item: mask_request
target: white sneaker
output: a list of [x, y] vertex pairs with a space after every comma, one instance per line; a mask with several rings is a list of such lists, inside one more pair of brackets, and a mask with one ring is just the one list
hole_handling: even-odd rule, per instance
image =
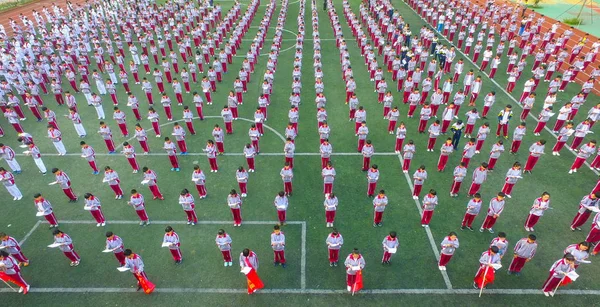
[[508, 194], [506, 194], [506, 197], [511, 198], [512, 198], [512, 196]]
[[100, 224], [102, 225], [100, 226], [104, 227], [106, 224], [106, 222], [104, 222]]
[[417, 196], [413, 196], [414, 201], [415, 200], [419, 199], [419, 197]]
[[573, 172], [576, 173], [577, 171], [577, 169], [574, 169]]
[[551, 296], [549, 294], [549, 292], [543, 292], [546, 297], [547, 297]]
[[22, 196], [18, 197], [17, 196], [17, 200], [20, 200], [24, 197]]
[[351, 292], [351, 286], [347, 286], [347, 291], [350, 292]]
[[571, 169], [571, 171], [570, 169], [568, 173], [571, 174], [573, 173], [573, 169]]
[[408, 170], [403, 170], [403, 173], [408, 173]]
[[228, 266], [228, 262], [224, 262], [224, 267], [227, 267]]
[[440, 270], [443, 270], [443, 266], [438, 266], [439, 271]]
[[17, 197], [14, 197], [13, 200], [16, 201], [17, 199]]
[[477, 150], [476, 149], [475, 153], [478, 154], [481, 152]]
[[101, 223], [97, 223], [97, 225], [95, 226], [100, 227], [101, 225]]

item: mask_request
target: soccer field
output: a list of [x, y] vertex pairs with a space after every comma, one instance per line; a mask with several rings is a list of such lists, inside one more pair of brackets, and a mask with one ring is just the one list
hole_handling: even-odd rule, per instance
[[[351, 304], [377, 306], [401, 304], [416, 305], [503, 305], [560, 304], [573, 304], [600, 296], [599, 268], [594, 257], [577, 269], [581, 277], [552, 298], [543, 297], [541, 289], [551, 265], [562, 256], [566, 246], [583, 241], [590, 227], [588, 222], [580, 233], [568, 230], [581, 198], [592, 190], [599, 175], [585, 166], [572, 176], [567, 173], [576, 155], [565, 147], [559, 157], [549, 154], [557, 138], [545, 129], [540, 137], [533, 136], [534, 116], [527, 117], [527, 134], [518, 154], [509, 155], [510, 139], [505, 141], [506, 150], [481, 190], [484, 205], [473, 226], [480, 227], [489, 201], [502, 187], [506, 172], [516, 160], [525, 165], [528, 147], [540, 138], [547, 140], [546, 152], [534, 170], [517, 183], [493, 234], [459, 229], [468, 199], [466, 195], [473, 169], [488, 159], [497, 121], [495, 115], [507, 104], [514, 105], [509, 136], [518, 124], [521, 110], [517, 104], [525, 78], [521, 78], [512, 96], [505, 92], [507, 63], [502, 62], [493, 81], [483, 72], [483, 87], [476, 106], [481, 112], [484, 94], [496, 90], [496, 101], [487, 120], [478, 120], [476, 128], [488, 120], [493, 130], [481, 151], [472, 160], [459, 197], [449, 197], [453, 169], [460, 161], [460, 151], [451, 155], [445, 172], [436, 172], [439, 149], [445, 137], [438, 138], [435, 152], [426, 152], [427, 134], [417, 134], [418, 118], [407, 119], [408, 106], [401, 103], [403, 92], [397, 92], [390, 73], [384, 73], [411, 139], [415, 141], [416, 151], [409, 174], [402, 173], [402, 157], [394, 152], [395, 135], [387, 134], [388, 121], [382, 118], [382, 110], [352, 32], [344, 18], [342, 1], [334, 1], [350, 52], [360, 105], [368, 111], [367, 121], [375, 151], [372, 163], [378, 165], [381, 174], [377, 189], [384, 189], [389, 199], [382, 226], [374, 229], [372, 199], [366, 196], [367, 182], [357, 144], [353, 122], [349, 122], [339, 55], [330, 21], [321, 0], [316, 3], [322, 47], [325, 90], [333, 150], [332, 162], [337, 172], [333, 191], [340, 201], [335, 223], [345, 242], [340, 253], [341, 263], [354, 247], [365, 257], [364, 290], [354, 296], [347, 294], [344, 267], [329, 267], [325, 240], [331, 229], [325, 226], [321, 164], [314, 97], [313, 50], [310, 0], [300, 12], [300, 1], [290, 0], [286, 9], [278, 0], [261, 55], [240, 109], [240, 120], [234, 122], [234, 134], [225, 136], [225, 155], [218, 157], [219, 173], [211, 173], [203, 150], [215, 123], [224, 127], [220, 112], [269, 1], [263, 0], [231, 68], [213, 94], [214, 105], [204, 105], [205, 120], [194, 119], [196, 135], [187, 135], [188, 155], [179, 157], [181, 172], [172, 172], [160, 138], [155, 138], [146, 115], [147, 103], [143, 90], [130, 79], [128, 83], [140, 102], [141, 124], [148, 132], [151, 153], [144, 156], [136, 138], [122, 136], [112, 116], [110, 97], [103, 97], [107, 120], [117, 146], [126, 140], [135, 146], [140, 167], [147, 166], [158, 174], [158, 184], [166, 200], [152, 200], [149, 189], [142, 184], [142, 173], [133, 174], [125, 157], [119, 153], [109, 155], [98, 131], [95, 109], [86, 105], [83, 94], [75, 94], [87, 134], [84, 140], [95, 149], [99, 168], [109, 165], [119, 173], [125, 197], [118, 201], [100, 174], [95, 176], [80, 154], [79, 142], [71, 122], [61, 115], [67, 114], [66, 107], [57, 106], [51, 94], [42, 97], [47, 105], [56, 112], [68, 154], [60, 157], [46, 136], [46, 122], [38, 123], [27, 109], [28, 119], [21, 125], [34, 136], [48, 170], [57, 167], [68, 173], [80, 201], [70, 204], [58, 186], [48, 186], [54, 179], [52, 173], [42, 177], [30, 156], [17, 155], [24, 172], [14, 177], [25, 198], [14, 202], [5, 189], [0, 189], [0, 230], [20, 240], [31, 265], [21, 270], [33, 290], [24, 297], [5, 287], [0, 289], [2, 300], [7, 306], [122, 305], [199, 305], [230, 306], [236, 304], [267, 306], [278, 304], [328, 306]], [[287, 214], [286, 237], [287, 268], [272, 265], [270, 234], [278, 218], [272, 201], [283, 186], [279, 173], [283, 165], [284, 130], [287, 125], [298, 14], [304, 14], [306, 32], [303, 53], [301, 106], [294, 169], [294, 191]], [[226, 200], [229, 190], [238, 188], [234, 170], [247, 164], [242, 153], [253, 117], [269, 50], [280, 10], [288, 10], [264, 135], [260, 140], [261, 154], [256, 157], [256, 172], [249, 175], [248, 194], [242, 206], [243, 226], [234, 228]], [[533, 201], [545, 191], [551, 193], [552, 205], [535, 228], [539, 246], [536, 256], [525, 267], [520, 277], [505, 274], [515, 242], [529, 234], [522, 228]], [[128, 273], [119, 273], [113, 255], [103, 253], [106, 230], [122, 237], [126, 246], [143, 257], [149, 279], [157, 286], [152, 296], [136, 292], [135, 279]], [[511, 246], [493, 285], [479, 299], [472, 285], [479, 257], [499, 231], [505, 231]], [[72, 237], [75, 248], [83, 260], [74, 268], [59, 250], [46, 248], [53, 239], [47, 223], [36, 216], [32, 195], [39, 192], [52, 203], [61, 229]], [[440, 199], [429, 229], [420, 227], [420, 202], [412, 199], [412, 173], [423, 164], [430, 174], [422, 193], [435, 188]], [[253, 296], [246, 295], [246, 280], [237, 268], [239, 253], [246, 247], [256, 251], [261, 262], [259, 273], [266, 288]], [[456, 231], [461, 244], [445, 271], [438, 270], [439, 244], [450, 231]], [[165, 226], [171, 225], [182, 239], [183, 265], [175, 266], [169, 252], [161, 246]], [[133, 188], [144, 194], [151, 225], [140, 228], [135, 212], [126, 203]], [[232, 237], [234, 267], [225, 267], [213, 240], [221, 227]], [[90, 192], [100, 198], [108, 225], [99, 228], [89, 213], [83, 209], [83, 194]], [[177, 197], [185, 187], [195, 196], [199, 225], [188, 226]], [[401, 245], [390, 266], [381, 266], [381, 242], [389, 231], [397, 231]], [[415, 35], [425, 22], [402, 1], [392, 1]], [[199, 164], [206, 174], [207, 199], [199, 199], [191, 179], [194, 164]], [[126, 113], [130, 136], [136, 122], [130, 108], [125, 106], [126, 95], [121, 84], [117, 85], [121, 109]], [[0, 141], [20, 152], [14, 130], [3, 120], [6, 135]], [[573, 122], [580, 123], [599, 97], [591, 94]], [[568, 102], [578, 91], [580, 84], [571, 84], [566, 91], [558, 94], [558, 102]], [[161, 118], [163, 137], [172, 133], [172, 122], [167, 122], [160, 104], [154, 104]], [[165, 84], [173, 103], [173, 118], [182, 119], [183, 106], [176, 106], [171, 85]], [[531, 113], [537, 117], [542, 107], [544, 94], [540, 94]], [[465, 72], [476, 67], [459, 51], [456, 59], [465, 58]], [[220, 0], [224, 17], [234, 2]], [[192, 94], [184, 94], [184, 104], [193, 108]], [[355, 14], [359, 14], [359, 0], [350, 0]], [[541, 83], [539, 93], [546, 92], [547, 83]], [[470, 107], [461, 107], [461, 120]], [[201, 91], [199, 84], [192, 84], [192, 91]], [[70, 87], [65, 78], [63, 89]], [[155, 87], [155, 101], [160, 98]], [[140, 77], [146, 76], [140, 66]]]

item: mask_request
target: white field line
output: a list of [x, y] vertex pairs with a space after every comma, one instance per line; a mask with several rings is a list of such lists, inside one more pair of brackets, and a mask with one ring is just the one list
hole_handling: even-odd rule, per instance
[[[160, 220], [151, 220], [150, 225], [155, 224], [167, 225], [172, 224], [187, 224], [187, 221], [183, 220], [172, 220], [168, 221]], [[60, 220], [58, 224], [96, 224], [96, 222], [92, 220]], [[139, 220], [116, 220], [112, 221], [108, 221], [107, 224], [135, 225], [139, 225]], [[273, 225], [277, 224], [277, 221], [243, 221], [243, 225]], [[202, 221], [198, 220], [197, 224], [202, 225], [216, 225], [231, 224], [233, 221]], [[286, 221], [287, 224], [294, 225], [305, 225], [306, 221]], [[48, 224], [48, 222], [44, 221], [38, 221], [41, 223]]]
[[[438, 246], [429, 227], [425, 227], [425, 229], [429, 242], [437, 260], [439, 261], [440, 257], [438, 250]], [[447, 271], [440, 270], [440, 272], [448, 289], [451, 290], [452, 286], [451, 282], [446, 272]], [[415, 189], [408, 173], [403, 173], [407, 183], [409, 185], [411, 192]], [[423, 213], [422, 206], [419, 199], [414, 199], [414, 201], [421, 216]], [[402, 156], [399, 154], [397, 154], [400, 164], [401, 170], [404, 161]]]
[[33, 233], [39, 226], [42, 222], [41, 220], [38, 220], [34, 226], [32, 228], [23, 238], [19, 243], [20, 246], [24, 246], [23, 245]]
[[[388, 295], [401, 294], [424, 295], [478, 295], [479, 290], [471, 289], [367, 289], [359, 291], [357, 295]], [[38, 288], [32, 287], [29, 292], [34, 293], [133, 293], [137, 292], [135, 288], [105, 288], [101, 287], [95, 288]], [[160, 293], [215, 294], [246, 294], [248, 290], [242, 289], [210, 288], [156, 288], [153, 292]], [[300, 294], [317, 295], [348, 294], [347, 290], [315, 289], [262, 289], [254, 295], [269, 294]], [[486, 295], [542, 295], [542, 289], [486, 289]], [[600, 290], [559, 290], [557, 295], [600, 295]], [[7, 288], [1, 288], [0, 293], [14, 292]]]
[[[333, 153], [330, 155], [337, 156], [362, 156], [362, 153], [354, 152], [342, 152], [340, 153]], [[397, 156], [398, 154], [394, 152], [383, 152], [379, 153], [374, 153], [375, 156]], [[257, 157], [264, 156], [284, 156], [284, 153], [265, 153], [261, 152]], [[307, 152], [303, 153], [295, 153], [295, 156], [320, 156], [320, 153], [314, 153]], [[147, 156], [167, 156], [167, 153], [150, 153], [146, 155], [141, 154], [137, 154], [138, 157]], [[206, 156], [206, 153], [187, 152], [187, 156]], [[60, 157], [60, 155], [55, 153], [44, 153], [42, 157]], [[95, 156], [122, 156], [119, 154], [96, 153]], [[224, 153], [223, 156], [244, 156], [244, 153]], [[63, 156], [65, 157], [72, 156], [81, 156], [81, 153], [68, 153]], [[16, 156], [26, 156], [23, 154], [16, 154]]]
[[302, 244], [301, 251], [301, 289], [304, 290], [306, 289], [306, 256], [307, 248], [306, 250], [307, 232], [307, 226], [305, 221], [302, 222], [301, 243]]
[[[510, 94], [506, 91], [505, 87], [502, 86], [493, 79], [489, 77], [488, 73], [484, 71], [479, 71], [479, 73], [485, 74], [490, 81], [499, 89], [503, 92], [518, 106], [523, 110], [523, 106]], [[469, 55], [464, 54], [460, 48], [455, 49], [467, 60], [477, 68], [481, 67], [472, 61]], [[437, 28], [432, 27], [433, 31], [437, 32], [439, 37], [443, 39], [451, 45], [453, 45], [453, 42], [451, 42], [439, 32], [438, 33]], [[426, 25], [431, 26], [427, 23], [426, 19], [422, 18], [411, 6], [404, 4], [414, 12], [416, 16], [423, 20]], [[558, 139], [558, 136], [551, 131], [547, 124], [544, 128], [554, 139]], [[600, 173], [592, 168], [590, 164], [586, 160], [585, 164], [592, 172], [598, 176]], [[574, 155], [577, 156], [577, 153], [568, 145], [564, 147]], [[530, 112], [528, 115], [529, 117], [533, 118], [536, 123], [540, 121]]]

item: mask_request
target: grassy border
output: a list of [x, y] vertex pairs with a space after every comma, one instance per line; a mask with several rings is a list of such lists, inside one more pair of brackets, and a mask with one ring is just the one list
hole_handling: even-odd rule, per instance
[[0, 4], [0, 13], [4, 13], [11, 10], [15, 8], [21, 7], [32, 3], [38, 2], [41, 0], [19, 0], [15, 1], [11, 1], [4, 3]]

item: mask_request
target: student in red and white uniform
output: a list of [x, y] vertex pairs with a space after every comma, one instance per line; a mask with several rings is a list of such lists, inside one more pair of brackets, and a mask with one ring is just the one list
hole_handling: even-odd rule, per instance
[[115, 195], [115, 199], [121, 199], [123, 195], [123, 191], [120, 186], [120, 180], [117, 172], [113, 170], [110, 166], [107, 166], [103, 169], [105, 170], [104, 175], [103, 182], [105, 182], [109, 184], [110, 188], [114, 191]]
[[101, 121], [98, 133], [102, 136], [109, 152], [109, 154], [115, 153], [115, 146], [112, 138], [112, 134], [111, 129], [104, 123], [106, 122]]
[[334, 227], [332, 231], [327, 237], [326, 242], [329, 254], [328, 260], [331, 267], [337, 266], [339, 261], [339, 252], [344, 242], [342, 235], [337, 231]]
[[29, 259], [24, 255], [20, 246], [17, 240], [3, 232], [0, 232], [0, 247], [2, 247], [0, 250], [4, 251], [13, 258], [18, 261], [18, 265], [21, 266], [21, 265], [25, 267], [29, 265]]
[[573, 129], [572, 129], [574, 125], [573, 122], [567, 122], [565, 126], [560, 129], [557, 136], [557, 141], [552, 150], [552, 154], [556, 156], [560, 156], [560, 153], [559, 153], [566, 144], [573, 133]]
[[2, 167], [0, 167], [0, 183], [1, 181], [11, 196], [13, 196], [13, 200], [21, 200], [23, 196], [21, 192], [17, 186], [16, 187], [14, 176], [11, 172], [5, 171], [7, 170]]
[[150, 224], [150, 222], [145, 209], [145, 205], [144, 198], [142, 194], [138, 193], [138, 191], [132, 188], [131, 193], [130, 201], [128, 201], [128, 204], [132, 206], [135, 209], [136, 213], [140, 219], [140, 226], [146, 226]]
[[170, 253], [171, 253], [176, 265], [182, 264], [182, 255], [180, 249], [180, 240], [178, 235], [170, 225], [165, 228], [165, 234], [163, 238], [163, 245], [169, 248]]
[[51, 125], [47, 126], [48, 130], [47, 135], [51, 140], [59, 155], [60, 156], [62, 156], [66, 154], [66, 149], [62, 141], [62, 134], [60, 130], [56, 129]]
[[371, 140], [366, 140], [366, 142], [361, 151], [361, 152], [363, 156], [363, 162], [362, 171], [366, 171], [369, 169], [370, 165], [371, 157], [373, 156], [374, 152], [374, 147], [371, 143]]
[[190, 225], [195, 226], [198, 221], [198, 219], [195, 210], [194, 198], [189, 192], [187, 189], [183, 189], [179, 197], [179, 203], [182, 207], [187, 217], [187, 224]]
[[365, 265], [365, 261], [363, 257], [359, 252], [359, 250], [355, 248], [352, 253], [348, 255], [344, 263], [346, 270], [346, 274], [347, 292], [351, 292], [356, 282], [356, 275], [360, 273], [364, 269]]
[[537, 237], [533, 234], [530, 234], [525, 238], [520, 239], [516, 244], [514, 248], [514, 253], [513, 258], [508, 269], [508, 275], [514, 274], [518, 276], [522, 275], [520, 273], [524, 265], [528, 262], [534, 257], [537, 250], [538, 245], [536, 241]]
[[502, 153], [503, 153], [505, 149], [504, 148], [503, 142], [502, 140], [498, 140], [495, 144], [492, 145], [492, 148], [490, 152], [490, 156], [488, 162], [488, 169], [489, 171], [493, 171], [497, 161]]
[[152, 170], [147, 167], [143, 167], [142, 169], [143, 173], [143, 180], [147, 182], [148, 183], [144, 183], [147, 184], [150, 190], [153, 195], [153, 200], [160, 199], [160, 200], [164, 200], [164, 198], [158, 187], [157, 182], [157, 174]]
[[443, 240], [441, 243], [440, 259], [438, 265], [439, 270], [446, 271], [446, 266], [449, 262], [453, 256], [457, 248], [459, 248], [459, 241], [455, 232], [450, 232]]
[[232, 189], [230, 193], [227, 198], [227, 204], [231, 211], [233, 217], [234, 227], [240, 227], [242, 222], [241, 211], [242, 200], [241, 198], [237, 193], [235, 189]]
[[468, 197], [472, 197], [475, 193], [478, 193], [480, 189], [482, 184], [487, 180], [488, 167], [488, 163], [484, 162], [479, 167], [475, 169], [474, 169], [472, 177], [472, 183], [469, 189], [468, 196]]
[[122, 239], [111, 231], [107, 231], [105, 235], [107, 239], [106, 240], [106, 245], [105, 249], [107, 250], [111, 250], [115, 257], [118, 261], [121, 266], [125, 266], [124, 244]]
[[577, 244], [572, 244], [568, 246], [567, 247], [564, 251], [564, 254], [570, 253], [575, 259], [575, 269], [577, 269], [580, 264], [583, 263], [592, 263], [586, 259], [588, 259], [590, 255], [590, 251], [591, 243], [584, 241], [581, 242]]
[[274, 230], [270, 237], [271, 243], [272, 248], [274, 252], [274, 262], [275, 266], [281, 264], [284, 269], [286, 267], [285, 250], [285, 235], [281, 231], [279, 225], [275, 225]]
[[85, 195], [84, 193], [85, 204], [84, 209], [88, 211], [90, 211], [91, 215], [93, 216], [97, 223], [96, 227], [105, 226], [106, 222], [106, 220], [103, 214], [100, 201], [97, 197], [90, 193], [86, 193]]
[[155, 108], [150, 107], [149, 110], [147, 117], [148, 120], [150, 121], [154, 131], [156, 137], [161, 137], [161, 134], [159, 122], [159, 114], [153, 109]]
[[473, 285], [475, 289], [480, 289], [482, 285], [477, 281], [481, 280], [485, 280], [483, 277], [487, 270], [494, 270], [493, 265], [500, 264], [501, 260], [501, 256], [500, 256], [498, 246], [491, 246], [488, 250], [482, 253], [479, 262], [479, 268], [475, 276]]
[[163, 144], [163, 148], [167, 153], [167, 155], [171, 164], [171, 171], [176, 171], [178, 172], [180, 170], [177, 155], [177, 148], [175, 144], [171, 141], [169, 137], [165, 137], [165, 141]]
[[194, 170], [192, 174], [192, 180], [195, 184], [197, 190], [199, 194], [200, 199], [206, 198], [207, 194], [207, 192], [205, 186], [205, 182], [206, 178], [202, 170], [201, 170], [199, 165], [194, 165]]
[[462, 157], [461, 162], [465, 164], [463, 165], [467, 168], [471, 159], [475, 154], [476, 150], [476, 139], [474, 138], [470, 138], [468, 142], [465, 145], [463, 149]]
[[31, 286], [22, 278], [21, 273], [19, 266], [15, 261], [9, 254], [8, 251], [0, 250], [0, 268], [2, 268], [2, 272], [6, 277], [9, 281], [19, 286], [19, 293], [27, 294]]
[[582, 145], [577, 151], [577, 155], [569, 171], [569, 174], [575, 173], [585, 162], [588, 158], [596, 152], [597, 148], [596, 144], [596, 140], [591, 140], [586, 144]]
[[370, 197], [374, 197], [375, 192], [380, 173], [379, 172], [377, 164], [373, 164], [367, 173], [367, 180], [368, 184], [367, 189], [367, 196]]
[[143, 129], [139, 123], [136, 123], [134, 133], [134, 135], [140, 144], [143, 150], [144, 155], [146, 155], [150, 152], [147, 140], [147, 134], [145, 130]]
[[142, 278], [147, 280], [148, 278], [144, 270], [144, 263], [141, 257], [137, 254], [133, 253], [131, 249], [126, 249], [124, 252], [125, 258], [125, 263], [124, 267], [129, 268], [138, 282], [138, 286], [137, 290], [139, 291], [142, 287], [139, 282]]
[[330, 193], [329, 195], [325, 197], [324, 204], [325, 213], [326, 221], [326, 226], [329, 227], [334, 227], [334, 225], [335, 217], [338, 205], [338, 199], [335, 195], [334, 193]]
[[80, 261], [80, 257], [74, 249], [73, 242], [70, 236], [60, 230], [56, 228], [52, 232], [54, 239], [54, 244], [60, 244], [58, 247], [71, 262], [70, 266], [74, 267], [79, 265]]
[[231, 250], [231, 246], [232, 240], [230, 236], [223, 229], [219, 229], [215, 240], [217, 246], [222, 254], [224, 262], [224, 266], [226, 267], [228, 266], [232, 266]]
[[386, 195], [384, 190], [380, 190], [378, 195], [373, 199], [374, 214], [374, 218], [373, 227], [379, 227], [383, 226], [382, 222], [383, 214], [388, 203], [388, 199]]
[[395, 231], [391, 231], [388, 236], [385, 237], [382, 242], [383, 251], [382, 264], [391, 264], [391, 258], [393, 254], [397, 253], [397, 249], [399, 248], [399, 241], [397, 237], [397, 233]]
[[479, 231], [482, 232], [487, 229], [490, 233], [494, 233], [493, 228], [496, 222], [498, 217], [500, 216], [504, 209], [505, 202], [504, 197], [505, 199], [505, 193], [499, 192], [496, 197], [492, 198], [490, 201], [489, 206], [486, 217]]
[[424, 165], [421, 165], [418, 169], [413, 175], [414, 182], [413, 183], [414, 188], [413, 189], [413, 199], [418, 199], [423, 186], [424, 182], [428, 177], [428, 174], [426, 170]]
[[136, 158], [135, 148], [130, 144], [128, 142], [124, 142], [123, 145], [123, 149], [121, 152], [124, 154], [133, 170], [133, 173], [138, 173], [139, 169], [139, 165]]
[[522, 174], [521, 169], [521, 165], [519, 162], [515, 162], [512, 167], [512, 168], [508, 170], [506, 175], [505, 178], [505, 182], [502, 189], [502, 192], [504, 192], [508, 198], [511, 198], [511, 193], [514, 186], [521, 177]]
[[480, 193], [475, 193], [472, 199], [468, 202], [465, 214], [462, 221], [461, 226], [461, 230], [467, 228], [473, 232], [472, 224], [475, 218], [479, 213], [481, 209], [482, 202]]
[[441, 146], [440, 151], [440, 155], [439, 157], [437, 166], [438, 172], [442, 172], [444, 171], [448, 161], [449, 156], [454, 150], [454, 148], [452, 144], [452, 138], [447, 138], [445, 143]]
[[547, 192], [543, 192], [541, 196], [535, 200], [528, 217], [525, 222], [525, 230], [532, 232], [534, 231], [533, 227], [535, 226], [539, 219], [543, 215], [546, 210], [550, 208], [550, 194]]
[[51, 171], [55, 176], [55, 184], [59, 184], [65, 195], [69, 198], [69, 202], [76, 202], [78, 199], [71, 187], [71, 182], [69, 177], [66, 173], [62, 171], [57, 168], [53, 168]]
[[544, 154], [545, 145], [546, 141], [542, 139], [535, 143], [530, 146], [529, 151], [529, 156], [524, 169], [524, 172], [527, 172], [531, 174], [532, 169], [534, 168], [538, 161], [541, 155]]
[[285, 192], [287, 196], [292, 196], [293, 187], [292, 184], [293, 176], [294, 178], [293, 170], [290, 165], [289, 162], [285, 162], [283, 167], [280, 172], [280, 175], [282, 179], [284, 186], [284, 192]]
[[465, 178], [467, 174], [467, 167], [466, 167], [464, 162], [460, 162], [458, 166], [457, 165], [453, 171], [453, 180], [450, 191], [450, 196], [453, 197], [458, 197], [458, 193], [460, 190], [461, 185]]
[[555, 262], [550, 269], [549, 277], [546, 280], [542, 288], [545, 296], [554, 296], [554, 295], [560, 284], [568, 273], [575, 270], [575, 258], [570, 254], [568, 253], [563, 256], [563, 258]]
[[327, 162], [327, 165], [322, 169], [323, 187], [323, 192], [327, 197], [327, 194], [332, 193], [333, 189], [333, 184], [335, 180], [336, 174], [335, 168], [333, 167], [331, 162]]
[[241, 166], [236, 170], [236, 180], [240, 189], [241, 197], [243, 198], [247, 196], [247, 192], [248, 172], [243, 168], [245, 167]]
[[[216, 147], [213, 141], [214, 140], [208, 140], [206, 144], [207, 144], [203, 152], [205, 152], [207, 156], [210, 165], [211, 171], [212, 172], [218, 172], [218, 166], [216, 157], [217, 155], [217, 145]], [[214, 136], [214, 132], [213, 130], [213, 134]], [[217, 126], [215, 129], [218, 128]]]
[[93, 170], [92, 174], [96, 175], [99, 173], [96, 162], [95, 157], [95, 152], [93, 148], [91, 146], [87, 145], [85, 141], [80, 142], [82, 154], [81, 156], [86, 159], [88, 163]]
[[286, 217], [287, 209], [289, 205], [287, 196], [285, 196], [285, 192], [284, 191], [280, 191], [275, 198], [273, 202], [273, 204], [277, 210], [277, 217], [279, 221], [279, 225], [284, 226], [286, 221]]
[[429, 227], [429, 224], [434, 212], [435, 208], [438, 204], [437, 192], [435, 190], [431, 189], [427, 195], [425, 195], [422, 201], [422, 207], [423, 211], [421, 221], [421, 226], [427, 228]]
[[595, 192], [590, 194], [583, 197], [579, 204], [579, 208], [577, 213], [572, 222], [570, 227], [571, 231], [577, 230], [581, 231], [581, 226], [586, 223], [590, 216], [592, 212], [596, 210], [599, 206], [598, 203], [600, 196], [600, 192]]
[[116, 121], [123, 136], [124, 137], [128, 137], [129, 135], [126, 122], [126, 117], [125, 113], [121, 111], [118, 107], [114, 107], [113, 118]]
[[10, 167], [14, 174], [19, 174], [22, 172], [21, 167], [17, 161], [16, 159], [14, 150], [10, 147], [2, 143], [0, 143], [0, 157], [6, 161], [9, 167]]

